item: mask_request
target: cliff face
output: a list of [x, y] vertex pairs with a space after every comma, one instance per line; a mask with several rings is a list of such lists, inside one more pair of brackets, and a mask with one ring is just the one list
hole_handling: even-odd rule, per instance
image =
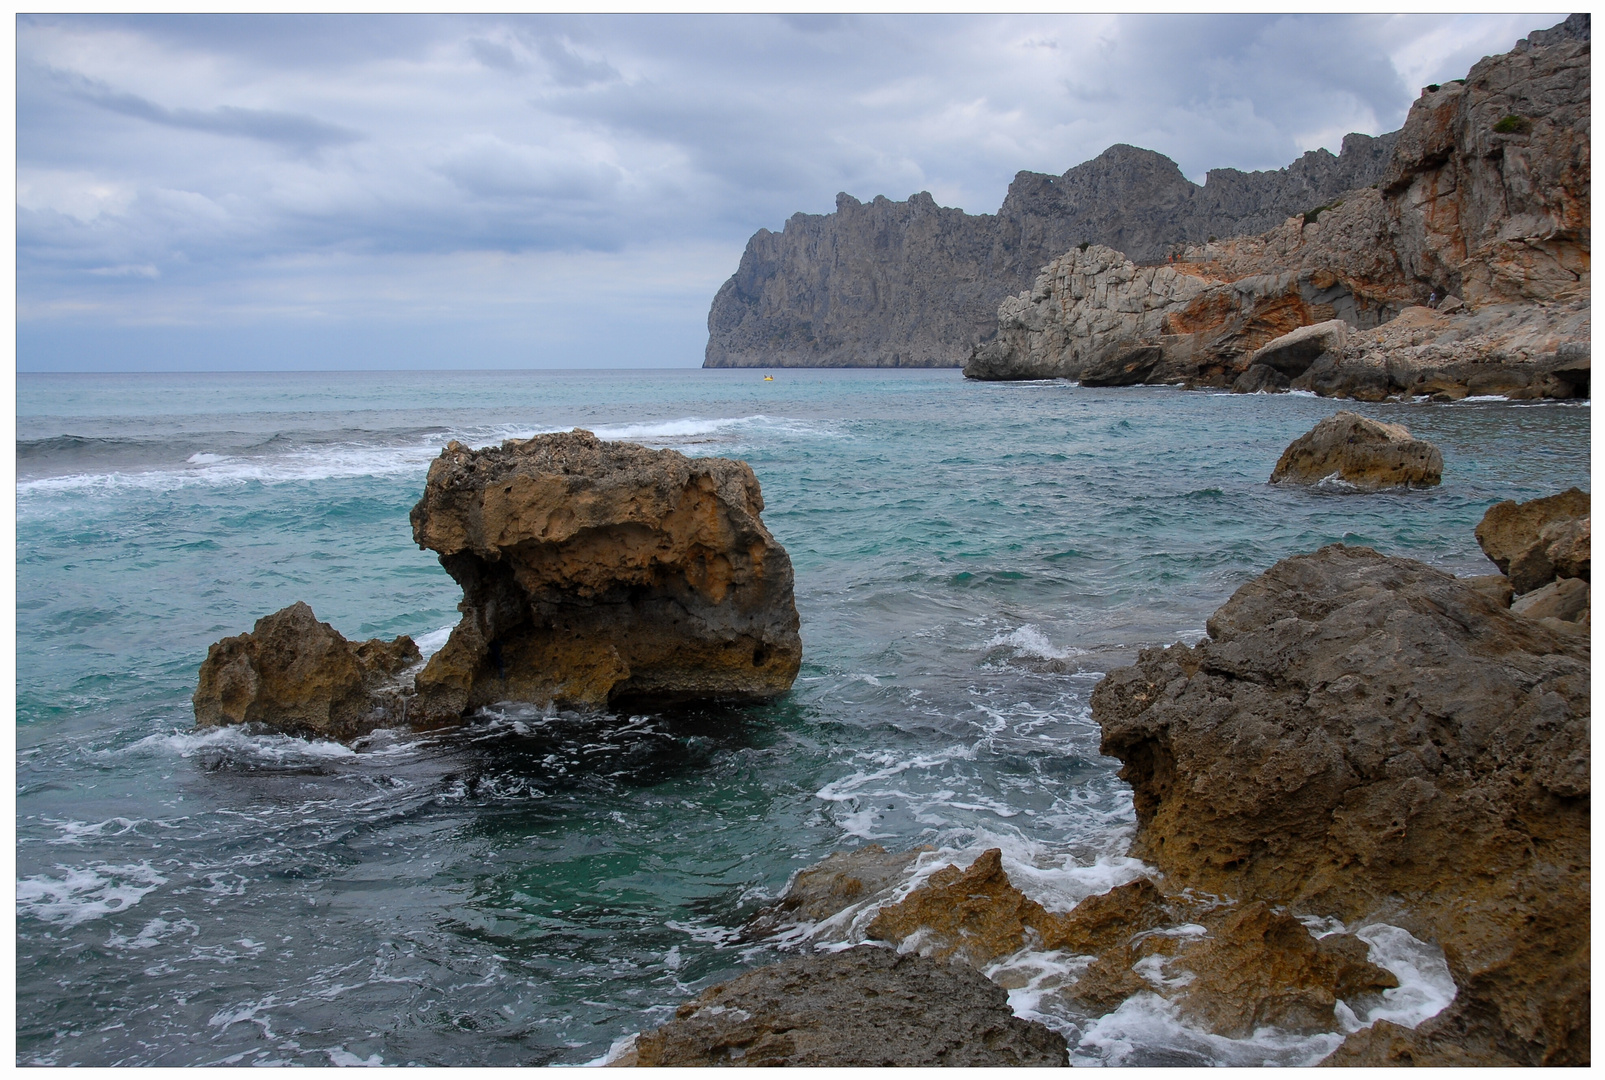
[[1587, 285], [1589, 268], [1591, 87], [1589, 15], [1574, 15], [1558, 26], [1525, 39], [1510, 53], [1481, 60], [1462, 82], [1427, 90], [1414, 105], [1380, 184], [1388, 207], [1394, 245], [1407, 278], [1460, 295], [1473, 304], [1503, 300], [1554, 300]]
[[[1460, 368], [1492, 362], [1506, 368], [1495, 381], [1526, 396], [1587, 395], [1587, 364], [1562, 353], [1585, 351], [1589, 333], [1590, 55], [1589, 16], [1574, 16], [1554, 29], [1532, 35], [1510, 53], [1481, 60], [1463, 82], [1427, 88], [1413, 107], [1377, 185], [1350, 191], [1262, 233], [1186, 247], [1173, 265], [1141, 269], [1119, 253], [1095, 246], [1069, 250], [1044, 267], [1031, 288], [1000, 302], [996, 336], [973, 350], [965, 374], [978, 379], [1080, 378], [1085, 384], [1180, 383], [1191, 386], [1231, 386], [1247, 372], [1254, 350], [1285, 333], [1335, 317], [1358, 330], [1299, 389], [1374, 400], [1406, 394], [1505, 392], [1471, 387], [1491, 373]], [[1142, 347], [1153, 351], [1157, 362], [1133, 369], [1123, 359]], [[1438, 313], [1416, 307], [1433, 295], [1458, 297]], [[1407, 309], [1414, 312], [1402, 340], [1391, 321]], [[1543, 378], [1563, 367], [1566, 384]]]
[[1203, 186], [1190, 183], [1170, 159], [1151, 151], [1120, 144], [1059, 176], [1019, 172], [997, 214], [977, 215], [938, 206], [927, 192], [897, 203], [880, 196], [867, 204], [841, 193], [833, 215], [793, 215], [780, 234], [761, 229], [750, 241], [735, 275], [719, 290], [710, 312], [705, 367], [804, 366], [960, 366], [976, 344], [993, 336], [998, 301], [1030, 285], [1042, 264], [1081, 241], [1108, 245], [1140, 261], [1159, 261], [1176, 245], [1259, 231], [1381, 177], [1396, 136], [1348, 135], [1338, 156], [1317, 149], [1282, 170], [1248, 173], [1227, 169], [1210, 171]]

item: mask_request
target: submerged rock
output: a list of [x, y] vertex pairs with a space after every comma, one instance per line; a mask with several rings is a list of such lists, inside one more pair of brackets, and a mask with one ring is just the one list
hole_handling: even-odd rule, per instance
[[1043, 1025], [1012, 1016], [1005, 991], [973, 970], [872, 946], [862, 946], [841, 952], [807, 957], [761, 968], [711, 988], [678, 1009], [674, 1020], [644, 1035], [614, 1064], [648, 1066], [843, 1066], [918, 1067], [941, 1066], [1067, 1066], [1065, 1038]]
[[1241, 588], [1208, 622], [1204, 641], [1144, 651], [1135, 666], [1109, 673], [1092, 695], [1093, 715], [1105, 732], [1101, 749], [1124, 762], [1121, 774], [1133, 787], [1138, 829], [1132, 854], [1156, 865], [1170, 888], [1182, 887], [1346, 921], [1379, 918], [1442, 948], [1458, 991], [1453, 1005], [1418, 1028], [1356, 1034], [1355, 1046], [1382, 1039], [1395, 1059], [1402, 1039], [1424, 1062], [1458, 1054], [1480, 1063], [1583, 1064], [1589, 1058], [1589, 650], [1587, 640], [1514, 614], [1468, 583], [1411, 560], [1385, 557], [1370, 549], [1334, 545], [1286, 560]]
[[1431, 443], [1413, 438], [1404, 426], [1373, 421], [1345, 410], [1326, 418], [1286, 448], [1276, 465], [1269, 482], [1311, 484], [1335, 480], [1365, 493], [1392, 488], [1427, 487], [1441, 483], [1442, 455]]
[[922, 853], [932, 849], [924, 847], [898, 853], [887, 852], [881, 845], [871, 844], [855, 850], [835, 853], [794, 875], [778, 902], [758, 912], [743, 930], [748, 937], [761, 938], [786, 928], [802, 929], [810, 936], [819, 929], [818, 924], [835, 922], [844, 914], [870, 904], [901, 884]]
[[430, 467], [425, 494], [411, 513], [414, 536], [421, 547], [432, 549], [463, 589], [462, 620], [417, 678], [419, 712], [426, 723], [453, 722], [467, 710], [502, 701], [594, 707], [640, 700], [660, 704], [691, 700], [755, 701], [775, 697], [790, 688], [800, 666], [801, 649], [790, 559], [758, 518], [764, 503], [752, 469], [742, 462], [602, 441], [578, 429], [473, 451], [453, 441]]
[[353, 643], [316, 617], [307, 603], [299, 602], [258, 620], [251, 632], [224, 639], [210, 646], [192, 699], [197, 724], [201, 727], [256, 723], [280, 732], [349, 741], [379, 727], [405, 724], [410, 689], [399, 675], [422, 658], [411, 637]]

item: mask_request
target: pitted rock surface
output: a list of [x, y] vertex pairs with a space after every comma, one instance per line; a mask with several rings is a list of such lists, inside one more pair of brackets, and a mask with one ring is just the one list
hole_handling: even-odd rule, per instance
[[421, 661], [420, 652], [410, 637], [352, 643], [326, 623], [318, 621], [309, 606], [301, 601], [257, 621], [252, 631], [213, 643], [201, 668], [192, 704], [199, 727], [256, 724], [287, 734], [350, 740], [380, 727], [405, 725], [410, 688], [400, 676], [405, 669]]
[[1013, 1016], [1004, 990], [973, 970], [873, 946], [861, 946], [841, 952], [810, 956], [758, 969], [709, 989], [679, 1008], [670, 1023], [638, 1037], [634, 1049], [614, 1064], [648, 1066], [835, 1066], [839, 1067], [1020, 1066], [1067, 1066], [1065, 1038], [1041, 1024]]
[[1425, 1060], [1448, 1046], [1486, 1063], [1579, 1064], [1589, 1060], [1589, 649], [1587, 641], [1514, 614], [1468, 583], [1414, 561], [1383, 556], [1369, 549], [1334, 545], [1286, 560], [1241, 588], [1209, 621], [1203, 642], [1144, 651], [1136, 665], [1109, 673], [1093, 693], [1093, 715], [1104, 731], [1102, 750], [1124, 762], [1121, 774], [1133, 787], [1139, 830], [1131, 853], [1156, 865], [1170, 884], [1338, 919], [1381, 918], [1442, 947], [1458, 991], [1453, 1005], [1405, 1037]]
[[1341, 411], [1318, 422], [1313, 429], [1291, 443], [1279, 458], [1269, 482], [1311, 485], [1334, 480], [1360, 492], [1435, 486], [1441, 482], [1443, 464], [1441, 452], [1429, 442], [1413, 438], [1404, 426], [1374, 421], [1347, 411]]
[[1519, 503], [1508, 499], [1488, 509], [1474, 533], [1485, 554], [1511, 581], [1514, 592], [1518, 595], [1538, 589], [1559, 577], [1589, 578], [1591, 496], [1575, 487], [1559, 494]]
[[433, 551], [464, 590], [463, 619], [416, 679], [421, 721], [450, 723], [466, 712], [501, 700], [592, 707], [638, 700], [656, 704], [693, 700], [753, 701], [771, 698], [790, 689], [802, 656], [790, 559], [759, 519], [763, 503], [757, 479], [745, 463], [602, 441], [578, 429], [473, 451], [453, 442], [430, 467], [425, 494], [412, 511], [414, 538]]

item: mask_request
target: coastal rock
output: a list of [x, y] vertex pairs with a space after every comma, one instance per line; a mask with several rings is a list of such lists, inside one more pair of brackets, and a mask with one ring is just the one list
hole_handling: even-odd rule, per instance
[[1209, 266], [1189, 264], [1138, 266], [1119, 251], [1097, 244], [1067, 252], [1044, 267], [1031, 290], [1006, 299], [997, 307], [997, 339], [975, 349], [965, 367], [966, 377], [981, 379], [1065, 377], [1100, 386], [1132, 385], [1139, 382], [1229, 386], [1241, 374], [1254, 350], [1300, 326], [1331, 316], [1333, 308], [1321, 299], [1326, 293], [1296, 271], [1230, 277], [1216, 275]]
[[871, 844], [852, 851], [834, 853], [823, 860], [796, 873], [777, 902], [757, 913], [743, 930], [749, 938], [763, 938], [786, 928], [806, 929], [814, 933], [834, 925], [840, 916], [871, 904], [902, 883], [922, 852], [931, 849], [923, 847], [899, 853], [887, 852], [881, 845]]
[[945, 961], [952, 959], [977, 967], [1022, 948], [1027, 927], [1040, 934], [1054, 921], [1042, 907], [1014, 888], [1002, 868], [1000, 848], [987, 850], [966, 871], [950, 865], [930, 876], [926, 883], [898, 904], [882, 908], [867, 930], [869, 938], [899, 943], [900, 948]]
[[354, 739], [379, 727], [405, 724], [410, 689], [400, 677], [404, 670], [422, 660], [417, 646], [405, 634], [391, 641], [350, 642], [326, 623], [318, 621], [309, 605], [299, 602], [256, 621], [253, 631], [213, 643], [201, 667], [193, 704], [197, 725], [204, 727], [255, 723], [278, 732], [340, 740]]
[[673, 1021], [639, 1036], [633, 1048], [612, 1064], [646, 1066], [963, 1067], [1068, 1065], [1065, 1038], [1041, 1024], [1012, 1016], [1005, 991], [971, 969], [873, 946], [862, 946], [835, 953], [811, 956], [761, 968], [711, 988], [679, 1008]]
[[1103, 1015], [1136, 993], [1156, 993], [1177, 1003], [1182, 1014], [1204, 1029], [1240, 1038], [1265, 1025], [1301, 1032], [1338, 1030], [1337, 1001], [1356, 1001], [1398, 984], [1393, 976], [1368, 962], [1368, 946], [1345, 933], [1317, 938], [1293, 917], [1261, 903], [1202, 905], [1189, 896], [1164, 897], [1152, 881], [1141, 879], [1085, 899], [1068, 913], [1050, 913], [1016, 889], [1002, 869], [998, 848], [983, 853], [967, 870], [945, 867], [897, 905], [883, 908], [868, 930], [870, 937], [896, 943], [900, 952], [963, 962], [985, 970], [1004, 985], [1014, 982], [1008, 957], [1027, 947], [1092, 957], [1091, 962], [1055, 992], [1088, 1016]]
[[1341, 354], [1345, 348], [1349, 327], [1341, 320], [1333, 319], [1300, 328], [1273, 340], [1254, 352], [1250, 360], [1251, 365], [1266, 365], [1291, 380], [1300, 376], [1322, 355], [1328, 353]]
[[1589, 620], [1590, 604], [1590, 585], [1579, 578], [1562, 578], [1520, 597], [1510, 606], [1513, 612], [1535, 620], [1556, 619], [1562, 622], [1585, 622]]
[[1140, 384], [1150, 376], [1162, 358], [1162, 349], [1158, 344], [1133, 346], [1110, 354], [1103, 360], [1086, 365], [1080, 372], [1080, 383], [1087, 387], [1128, 386]]
[[1380, 178], [1394, 137], [1345, 136], [1338, 157], [1323, 149], [1311, 151], [1283, 170], [1247, 173], [1230, 169], [1211, 170], [1202, 186], [1189, 182], [1173, 161], [1152, 151], [1119, 144], [1060, 176], [1028, 172], [1017, 173], [997, 214], [974, 215], [939, 205], [924, 191], [900, 203], [880, 196], [866, 203], [840, 193], [834, 214], [795, 214], [779, 233], [761, 229], [749, 241], [736, 272], [718, 292], [709, 311], [705, 367], [814, 366], [958, 366], [993, 334], [1000, 300], [1030, 286], [1044, 264], [1079, 243], [1107, 245], [1144, 262], [1160, 262], [1178, 244], [1256, 232]]
[[1589, 566], [1590, 496], [1575, 487], [1559, 494], [1520, 503], [1508, 499], [1489, 509], [1474, 531], [1482, 550], [1509, 579], [1516, 596], [1543, 587], [1558, 575], [1588, 578]]
[[1103, 728], [1102, 752], [1119, 758], [1133, 791], [1138, 824], [1132, 854], [1156, 865], [1170, 885], [1341, 920], [1382, 919], [1441, 947], [1458, 990], [1453, 1005], [1403, 1038], [1426, 1059], [1450, 1046], [1481, 1063], [1584, 1064], [1589, 1057], [1589, 652], [1586, 638], [1563, 634], [1506, 610], [1464, 581], [1410, 560], [1385, 557], [1369, 549], [1335, 545], [1284, 560], [1239, 590], [1208, 622], [1204, 641], [1144, 651], [1135, 666], [1109, 673], [1092, 694], [1093, 715]]
[[1485, 303], [1516, 300], [1547, 302], [1588, 290], [1590, 210], [1590, 68], [1589, 15], [1570, 16], [1565, 34], [1534, 34], [1510, 52], [1478, 61], [1463, 80], [1426, 88], [1410, 110], [1380, 184], [1390, 208], [1391, 233], [1406, 276], [1462, 298], [1473, 308]]
[[1277, 393], [1286, 392], [1289, 388], [1289, 379], [1275, 369], [1263, 364], [1251, 364], [1231, 385], [1231, 392], [1244, 394], [1261, 393]]
[[758, 518], [764, 504], [756, 477], [745, 463], [602, 441], [580, 429], [473, 451], [453, 441], [430, 467], [425, 493], [410, 515], [416, 542], [439, 553], [441, 563], [463, 588], [462, 620], [416, 679], [421, 721], [448, 724], [470, 710], [504, 700], [596, 708], [640, 699], [657, 704], [703, 699], [739, 702], [770, 699], [788, 690], [800, 666], [801, 649], [790, 559]]
[[[965, 374], [984, 379], [1074, 377], [1116, 352], [1158, 341], [1166, 356], [1143, 381], [1197, 387], [1236, 387], [1260, 350], [1279, 336], [1334, 319], [1349, 328], [1344, 342], [1331, 341], [1313, 358], [1296, 349], [1285, 358], [1293, 388], [1368, 401], [1422, 394], [1442, 401], [1489, 394], [1520, 399], [1589, 396], [1589, 16], [1568, 19], [1568, 34], [1537, 33], [1508, 54], [1483, 59], [1462, 81], [1426, 89], [1409, 114], [1380, 182], [1343, 191], [1255, 235], [1235, 235], [1170, 250], [1171, 263], [1139, 273], [1100, 253], [1096, 272], [1068, 251], [1046, 267], [1031, 289], [999, 302], [996, 335], [972, 351]], [[1454, 297], [1434, 310], [1426, 305], [1432, 295]], [[1262, 374], [1242, 387], [1268, 388]]]
[[1394, 488], [1426, 487], [1441, 483], [1442, 455], [1432, 444], [1413, 438], [1404, 426], [1377, 422], [1348, 411], [1339, 411], [1290, 444], [1278, 460], [1270, 479], [1271, 484], [1289, 482], [1309, 485], [1336, 480], [1356, 490], [1370, 492]]

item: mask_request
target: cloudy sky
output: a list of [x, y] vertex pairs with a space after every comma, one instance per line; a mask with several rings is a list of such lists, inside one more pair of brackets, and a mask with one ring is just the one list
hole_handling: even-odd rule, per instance
[[1401, 16], [932, 16], [20, 17], [17, 26], [18, 365], [21, 370], [119, 370], [696, 366], [702, 360], [708, 304], [756, 228], [780, 229], [792, 212], [828, 213], [838, 191], [903, 198], [920, 190], [972, 213], [994, 212], [1017, 169], [1060, 173], [1120, 141], [1162, 151], [1198, 182], [1210, 167], [1276, 168], [1353, 130], [1373, 134], [1398, 128], [1420, 86], [1463, 76], [1472, 63], [1563, 15]]

